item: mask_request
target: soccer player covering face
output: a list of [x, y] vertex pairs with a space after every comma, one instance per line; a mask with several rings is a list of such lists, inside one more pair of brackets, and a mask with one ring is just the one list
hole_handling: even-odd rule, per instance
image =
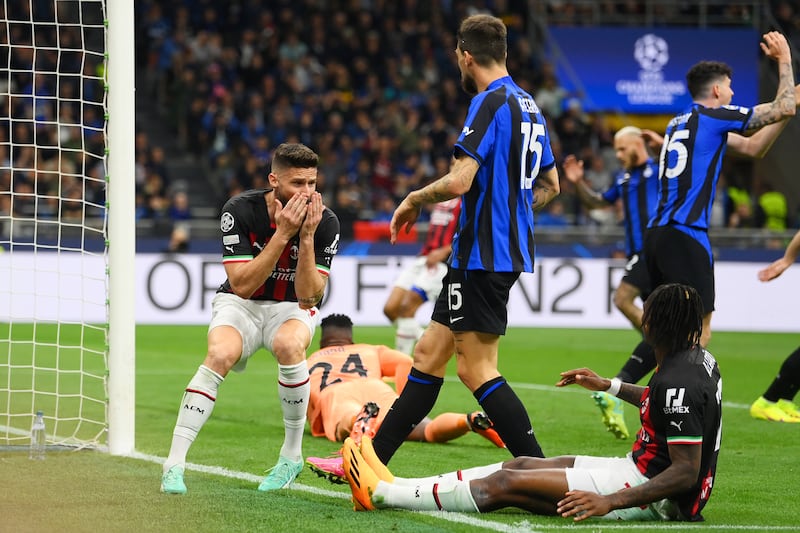
[[687, 84], [694, 103], [670, 121], [666, 130], [659, 163], [659, 203], [645, 238], [644, 255], [652, 286], [672, 282], [686, 282], [698, 291], [704, 306], [704, 325], [701, 345], [706, 347], [711, 335], [711, 318], [715, 301], [713, 259], [708, 235], [709, 219], [718, 180], [730, 133], [752, 133], [767, 125], [779, 122], [795, 114], [796, 104], [790, 49], [786, 40], [779, 32], [765, 33], [761, 47], [765, 54], [778, 63], [779, 79], [777, 93], [774, 101], [749, 108], [730, 105], [734, 93], [731, 87], [731, 70], [726, 64], [712, 61], [703, 61], [693, 66], [687, 74]]
[[181, 403], [169, 455], [164, 464], [161, 491], [183, 495], [187, 491], [183, 478], [187, 452], [213, 411], [219, 387], [230, 370], [243, 371], [250, 356], [262, 348], [269, 350], [278, 362], [278, 392], [286, 436], [277, 463], [258, 487], [262, 491], [278, 489], [290, 485], [303, 468], [302, 441], [310, 390], [308, 369], [305, 362], [306, 350], [311, 341], [318, 317], [317, 305], [324, 293], [333, 257], [338, 252], [339, 222], [335, 214], [323, 205], [321, 196], [316, 190], [318, 155], [302, 144], [282, 144], [275, 149], [269, 180], [271, 188], [246, 191], [228, 200], [221, 211], [223, 262], [227, 278], [213, 299], [211, 321], [208, 332], [208, 348], [205, 360], [187, 386]]
[[[614, 303], [630, 322], [637, 331], [641, 331], [642, 309], [636, 305], [635, 300], [638, 296], [645, 300], [650, 291], [649, 278], [642, 254], [644, 235], [648, 222], [656, 207], [658, 191], [658, 162], [649, 156], [641, 130], [631, 125], [620, 129], [614, 136], [614, 150], [622, 168], [613, 185], [601, 194], [593, 190], [584, 180], [583, 163], [570, 154], [563, 163], [564, 174], [569, 181], [575, 184], [581, 201], [589, 208], [607, 207], [621, 199], [625, 216], [625, 243], [628, 262], [625, 268], [625, 274], [614, 294]], [[634, 348], [632, 355], [616, 375], [624, 382], [636, 383], [655, 367], [655, 357], [651, 346], [643, 340]], [[597, 392], [591, 395], [601, 411], [603, 422], [616, 437], [623, 439], [630, 436], [625, 422], [622, 401], [603, 392]]]
[[408, 382], [375, 436], [375, 452], [386, 463], [411, 431], [431, 410], [438, 396], [449, 359], [456, 352], [458, 376], [477, 399], [512, 455], [543, 456], [524, 406], [497, 369], [499, 337], [506, 332], [508, 292], [522, 272], [533, 272], [533, 211], [545, 205], [559, 193], [558, 178], [545, 121], [532, 97], [514, 83], [506, 68], [506, 27], [497, 17], [476, 14], [463, 20], [458, 31], [456, 52], [463, 88], [473, 96], [461, 134], [457, 140], [449, 173], [425, 187], [409, 194], [396, 209], [390, 225], [393, 243], [399, 231], [407, 231], [416, 221], [423, 205], [461, 197], [461, 211], [442, 291], [435, 303], [431, 322], [414, 349], [414, 363]]
[[713, 356], [700, 347], [703, 307], [697, 292], [688, 285], [668, 284], [657, 288], [645, 302], [643, 320], [644, 337], [654, 348], [658, 367], [647, 387], [624, 383], [617, 378], [608, 380], [585, 368], [563, 372], [557, 386], [577, 384], [589, 390], [609, 392], [638, 407], [642, 424], [630, 453], [620, 458], [581, 456], [563, 456], [548, 458], [519, 457], [505, 462], [424, 478], [400, 478], [395, 476], [377, 459], [368, 438], [363, 439], [360, 449], [349, 439], [345, 441], [343, 454], [345, 472], [358, 510], [393, 508], [471, 512], [487, 512], [508, 507], [516, 507], [536, 514], [559, 515], [579, 521], [593, 516], [627, 520], [703, 520], [701, 512], [711, 496], [721, 439], [722, 383], [718, 366]]

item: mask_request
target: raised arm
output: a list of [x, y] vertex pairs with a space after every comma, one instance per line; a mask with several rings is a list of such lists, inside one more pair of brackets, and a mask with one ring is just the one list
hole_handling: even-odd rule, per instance
[[239, 297], [247, 299], [260, 287], [273, 272], [277, 263], [287, 244], [298, 231], [303, 223], [308, 209], [307, 196], [298, 193], [288, 200], [286, 206], [282, 206], [279, 200], [275, 199], [274, 219], [276, 224], [276, 232], [259, 254], [250, 261], [225, 263], [224, 267], [233, 292]]
[[746, 127], [746, 131], [755, 131], [766, 125], [775, 123], [785, 118], [793, 116], [796, 111], [796, 106], [793, 71], [791, 57], [791, 52], [785, 37], [778, 32], [768, 32], [764, 37], [764, 41], [760, 45], [765, 54], [778, 63], [779, 81], [775, 99], [771, 102], [757, 105], [753, 110], [753, 114]]
[[294, 284], [299, 306], [304, 309], [310, 309], [319, 303], [324, 295], [328, 278], [317, 269], [315, 247], [315, 234], [321, 222], [324, 209], [321, 194], [315, 191], [311, 196], [307, 205], [307, 214], [299, 231], [300, 241]]
[[579, 198], [584, 205], [591, 209], [608, 206], [609, 204], [600, 194], [592, 189], [584, 179], [583, 161], [580, 161], [571, 154], [565, 158], [563, 165], [564, 174], [565, 178], [576, 186]]
[[[739, 156], [753, 158], [763, 158], [769, 150], [776, 139], [786, 126], [789, 119], [787, 118], [776, 123], [765, 126], [750, 136], [745, 136], [738, 134], [732, 132], [728, 134], [728, 153]], [[800, 105], [800, 85], [796, 85], [794, 90], [795, 94], [796, 105]]]

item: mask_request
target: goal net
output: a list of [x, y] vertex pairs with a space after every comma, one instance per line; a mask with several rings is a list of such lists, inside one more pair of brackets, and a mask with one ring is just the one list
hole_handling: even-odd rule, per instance
[[112, 219], [109, 167], [109, 137], [108, 22], [106, 0], [2, 0], [0, 55], [0, 97], [2, 104], [0, 119], [0, 446], [27, 446], [33, 413], [44, 411], [48, 445], [108, 447], [110, 383], [110, 298], [109, 223]]

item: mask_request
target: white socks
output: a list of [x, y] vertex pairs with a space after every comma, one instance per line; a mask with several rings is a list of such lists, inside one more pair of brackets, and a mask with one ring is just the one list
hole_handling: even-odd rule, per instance
[[[164, 472], [176, 465], [184, 465], [188, 451], [203, 426], [210, 417], [214, 407], [218, 389], [224, 378], [202, 364], [186, 388], [178, 415], [169, 454], [163, 466]], [[302, 441], [310, 392], [309, 377], [307, 365], [305, 361], [298, 364], [287, 366], [279, 365], [278, 392], [283, 414], [285, 437], [280, 453], [284, 457], [294, 460], [302, 460]]]
[[302, 440], [305, 427], [306, 415], [310, 394], [309, 374], [306, 361], [293, 365], [279, 365], [278, 386], [278, 392], [282, 410], [285, 433], [285, 439], [279, 455], [297, 461], [302, 460]]
[[413, 355], [413, 349], [416, 342], [422, 333], [423, 329], [417, 322], [415, 318], [399, 318], [395, 320], [396, 328], [395, 349], [409, 355]]
[[425, 511], [480, 512], [471, 494], [468, 481], [449, 481], [419, 484], [412, 486], [403, 486], [392, 483], [379, 482], [372, 497], [373, 503], [379, 507], [400, 508], [404, 509]]
[[420, 478], [407, 478], [395, 477], [393, 483], [402, 486], [416, 486], [437, 483], [441, 483], [457, 481], [463, 481], [468, 482], [474, 479], [480, 479], [488, 476], [502, 469], [503, 462], [450, 472], [428, 477]]
[[163, 466], [165, 472], [174, 465], [181, 465], [185, 464], [187, 453], [198, 433], [210, 416], [213, 410], [219, 386], [225, 378], [205, 366], [201, 365], [185, 390], [174, 431], [170, 452]]

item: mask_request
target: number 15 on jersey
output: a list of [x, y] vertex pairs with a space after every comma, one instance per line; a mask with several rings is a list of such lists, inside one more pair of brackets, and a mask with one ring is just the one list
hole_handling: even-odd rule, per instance
[[[524, 190], [528, 189], [532, 189], [534, 179], [538, 174], [541, 162], [543, 146], [539, 139], [545, 135], [545, 128], [543, 124], [527, 122], [521, 122], [522, 144], [522, 148], [520, 158], [520, 188]], [[532, 167], [529, 174], [525, 173], [528, 166], [528, 155], [534, 158]]]

